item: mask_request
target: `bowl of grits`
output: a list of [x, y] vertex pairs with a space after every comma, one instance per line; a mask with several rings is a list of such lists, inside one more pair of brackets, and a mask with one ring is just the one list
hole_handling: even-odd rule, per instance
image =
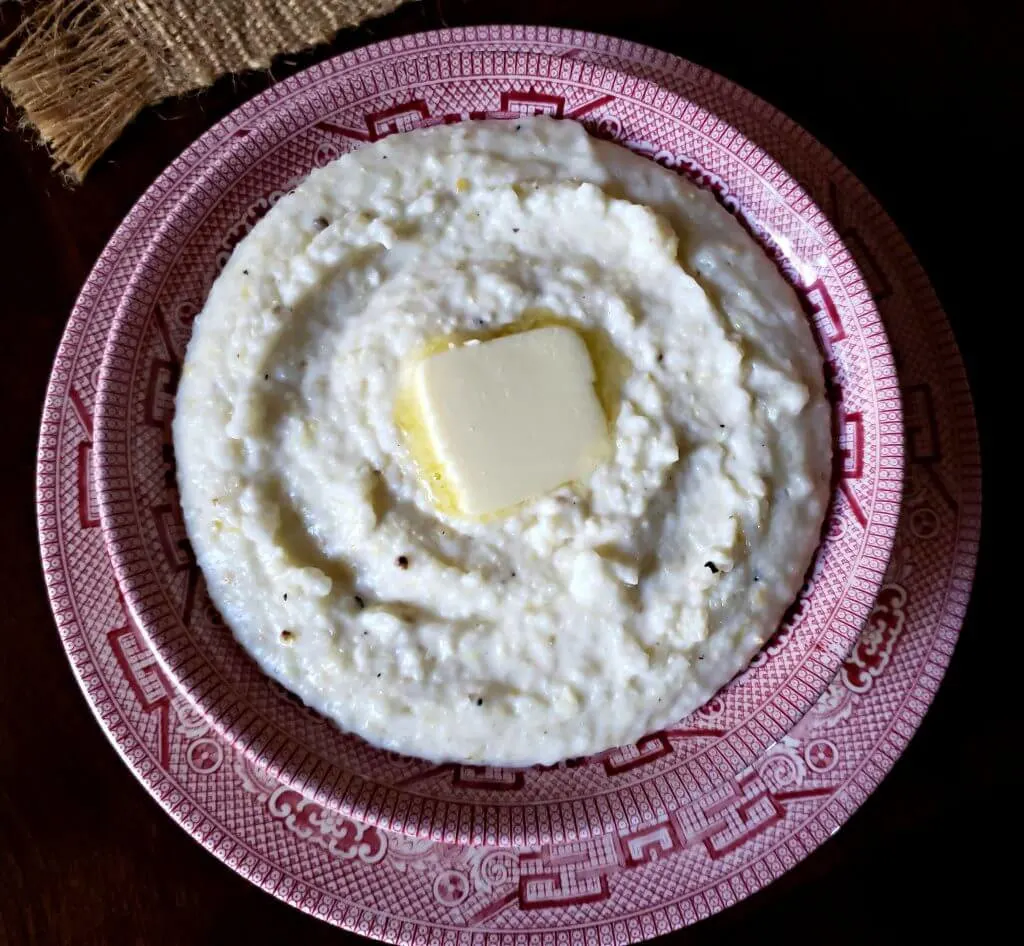
[[368, 98], [354, 94], [370, 66], [353, 57], [349, 69], [282, 100], [278, 120], [246, 128], [208, 161], [205, 182], [166, 213], [126, 294], [106, 350], [97, 417], [97, 467], [103, 525], [124, 597], [162, 664], [221, 733], [283, 781], [346, 813], [397, 831], [448, 840], [517, 844], [600, 835], [646, 809], [670, 810], [740, 769], [784, 734], [828, 684], [875, 598], [895, 530], [903, 456], [898, 392], [885, 333], [856, 265], [820, 210], [765, 153], [699, 105], [591, 63], [541, 55], [517, 66], [480, 62], [437, 87], [404, 72]]

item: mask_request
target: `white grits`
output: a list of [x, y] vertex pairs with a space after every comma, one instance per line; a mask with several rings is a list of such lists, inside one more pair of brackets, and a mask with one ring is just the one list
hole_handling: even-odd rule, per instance
[[[265, 671], [344, 728], [383, 748], [431, 759], [514, 765], [552, 762], [631, 742], [690, 713], [743, 668], [773, 631], [801, 584], [818, 540], [827, 500], [831, 450], [821, 359], [795, 294], [763, 252], [708, 192], [617, 146], [592, 139], [574, 122], [537, 119], [442, 126], [388, 138], [316, 171], [274, 207], [236, 249], [196, 321], [177, 398], [174, 439], [186, 526], [212, 597], [234, 634]], [[508, 516], [477, 521], [437, 511], [394, 416], [402, 362], [444, 335], [493, 334], [536, 310], [551, 311], [564, 323], [602, 332], [628, 367], [617, 388], [611, 426], [615, 452], [588, 480], [521, 506]]]

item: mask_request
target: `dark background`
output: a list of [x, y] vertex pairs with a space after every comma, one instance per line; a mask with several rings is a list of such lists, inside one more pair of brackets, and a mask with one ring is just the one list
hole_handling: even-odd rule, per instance
[[[1022, 515], [1009, 496], [1014, 466], [996, 450], [1017, 437], [1018, 393], [1010, 336], [1021, 316], [1020, 160], [1003, 143], [1020, 134], [1024, 94], [1020, 0], [822, 0], [818, 3], [718, 1], [702, 5], [653, 0], [518, 0], [424, 0], [338, 38], [331, 47], [280, 60], [269, 73], [222, 79], [212, 90], [146, 111], [76, 189], [70, 191], [49, 170], [46, 155], [14, 130], [17, 118], [1, 96], [0, 169], [0, 725], [0, 944], [115, 944], [336, 943], [355, 939], [273, 900], [206, 853], [158, 809], [110, 747], [78, 691], [53, 625], [39, 565], [33, 492], [38, 421], [50, 364], [76, 294], [109, 236], [146, 186], [203, 130], [272, 82], [329, 55], [384, 37], [445, 25], [492, 22], [552, 23], [614, 34], [664, 48], [724, 74], [762, 96], [808, 129], [865, 182], [891, 213], [931, 275], [965, 355], [981, 425], [986, 471], [986, 537], [971, 609], [947, 678], [922, 728], [883, 785], [836, 837], [769, 889], [673, 938], [695, 944], [787, 940], [795, 944], [915, 943], [956, 934], [969, 943], [1004, 940], [1015, 925], [1022, 799], [1020, 708], [1014, 678], [1021, 649], [1020, 621], [1008, 606], [995, 609], [997, 588], [1014, 587], [1018, 543], [991, 541], [1003, 523], [1016, 525]], [[0, 35], [10, 31], [19, 6], [0, 2]]]

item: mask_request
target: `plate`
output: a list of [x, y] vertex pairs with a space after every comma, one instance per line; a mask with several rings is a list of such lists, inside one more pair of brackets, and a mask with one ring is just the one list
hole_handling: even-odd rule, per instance
[[[782, 167], [721, 115], [747, 93], [705, 76], [684, 95], [566, 48], [558, 55], [477, 42], [467, 34], [429, 33], [367, 47], [295, 76], [240, 108], [202, 140], [203, 164], [187, 178], [172, 169], [157, 183], [161, 204], [144, 201], [132, 214], [147, 234], [120, 301], [104, 354], [96, 411], [95, 468], [102, 528], [127, 606], [165, 672], [221, 735], [274, 777], [329, 808], [398, 833], [454, 843], [513, 845], [590, 839], [684, 808], [752, 763], [789, 731], [827, 686], [866, 620], [889, 558], [899, 509], [903, 442], [899, 394], [891, 353], [875, 304], [855, 262], [821, 209]], [[366, 141], [423, 124], [541, 111], [583, 122], [592, 130], [700, 181], [763, 242], [798, 288], [827, 359], [835, 408], [837, 483], [826, 534], [807, 585], [779, 632], [746, 672], [706, 705], [668, 730], [597, 757], [528, 769], [438, 765], [379, 751], [308, 709], [264, 674], [227, 631], [210, 603], [184, 533], [176, 490], [170, 423], [177, 373], [195, 314], [231, 250], [260, 216], [311, 169]]]
[[[56, 359], [44, 409], [38, 463], [38, 514], [44, 571], [62, 643], [91, 709], [128, 766], [171, 816], [218, 858], [275, 896], [341, 927], [392, 942], [509, 946], [628, 943], [676, 929], [722, 909], [771, 882], [834, 833], [886, 774], [917, 728], [950, 660], [965, 610], [975, 564], [980, 517], [980, 466], [970, 397], [955, 343], [927, 280], [894, 226], [859, 183], [815, 141], [764, 103], [738, 91], [722, 115], [765, 143], [805, 181], [855, 250], [899, 356], [908, 430], [907, 496], [894, 554], [867, 626], [826, 691], [792, 731], [748, 768], [677, 812], [586, 842], [503, 849], [445, 844], [391, 833], [327, 811], [255, 766], [210, 726], [169, 678], [128, 616], [101, 533], [92, 464], [98, 370], [116, 308], [174, 185], [197, 181], [228, 126], [198, 141], [144, 197], [100, 259], [77, 302]], [[442, 37], [481, 48], [526, 46], [599, 59], [681, 90], [723, 81], [672, 56], [618, 40], [566, 31], [493, 28], [450, 31]]]

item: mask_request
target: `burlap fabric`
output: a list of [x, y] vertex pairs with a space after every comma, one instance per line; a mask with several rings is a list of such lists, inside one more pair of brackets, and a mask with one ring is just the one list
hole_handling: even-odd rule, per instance
[[207, 86], [223, 74], [267, 67], [276, 55], [310, 47], [330, 39], [339, 29], [393, 10], [405, 0], [48, 0], [30, 14], [6, 43], [16, 50], [0, 71], [0, 84], [51, 151], [55, 164], [77, 182], [141, 109], [164, 98]]

